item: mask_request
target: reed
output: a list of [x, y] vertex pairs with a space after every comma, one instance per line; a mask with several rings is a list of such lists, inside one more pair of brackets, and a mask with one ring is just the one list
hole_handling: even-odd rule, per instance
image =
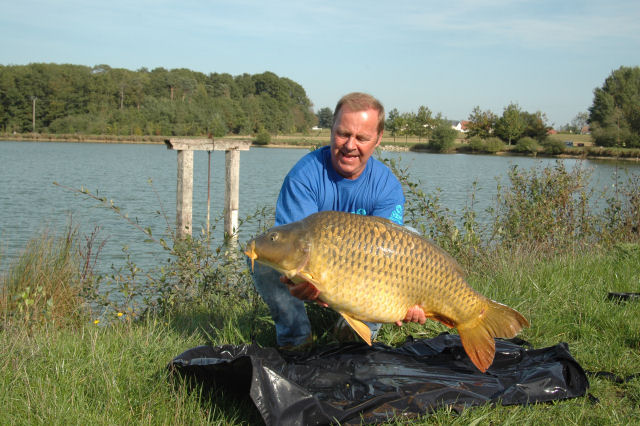
[[77, 242], [77, 230], [70, 225], [61, 236], [52, 235], [49, 231], [44, 231], [40, 236], [33, 238], [15, 263], [10, 266], [7, 273], [0, 277], [0, 313], [4, 326], [18, 323], [27, 328], [37, 325], [50, 324], [57, 326], [64, 326], [75, 323], [80, 319], [82, 312], [81, 308], [85, 301], [82, 296], [83, 288], [90, 276], [87, 272], [88, 265], [83, 261]]

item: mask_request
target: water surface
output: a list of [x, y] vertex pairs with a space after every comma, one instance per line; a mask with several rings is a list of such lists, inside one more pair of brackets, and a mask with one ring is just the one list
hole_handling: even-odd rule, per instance
[[[168, 225], [175, 226], [175, 213], [177, 154], [161, 145], [46, 142], [21, 142], [1, 141], [0, 146], [0, 250], [2, 254], [1, 270], [23, 250], [27, 241], [45, 228], [61, 233], [70, 218], [80, 229], [81, 234], [89, 235], [95, 227], [100, 227], [99, 236], [107, 240], [101, 254], [99, 269], [106, 272], [111, 264], [122, 266], [125, 258], [122, 248], [127, 246], [135, 262], [144, 268], [161, 264], [167, 256], [159, 246], [144, 242], [145, 236], [113, 212], [92, 199], [55, 186], [53, 182], [76, 189], [85, 188], [94, 194], [108, 198], [145, 228], [150, 227], [154, 235], [163, 236]], [[420, 182], [425, 193], [441, 188], [441, 202], [452, 210], [461, 211], [470, 200], [473, 182], [477, 182], [476, 211], [481, 212], [495, 200], [497, 178], [507, 184], [507, 172], [513, 164], [525, 168], [553, 164], [558, 160], [482, 155], [382, 152], [382, 156], [395, 159], [409, 169], [412, 181]], [[307, 153], [306, 149], [253, 148], [240, 155], [240, 218], [264, 206], [273, 207], [284, 176], [300, 157]], [[193, 223], [195, 232], [205, 227], [206, 215], [208, 154], [197, 151], [194, 156], [194, 180]], [[592, 184], [600, 189], [611, 186], [613, 174], [625, 169], [638, 173], [640, 168], [637, 163], [599, 162], [564, 159], [566, 167], [585, 167], [593, 170]], [[211, 218], [221, 217], [224, 193], [224, 152], [212, 152]], [[245, 241], [255, 230], [249, 227], [240, 234], [240, 242]], [[221, 221], [215, 236], [220, 238]]]

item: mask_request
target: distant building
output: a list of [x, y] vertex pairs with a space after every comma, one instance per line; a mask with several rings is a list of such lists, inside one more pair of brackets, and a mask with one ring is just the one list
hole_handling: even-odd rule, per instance
[[458, 131], [463, 133], [467, 133], [468, 131], [468, 126], [470, 122], [471, 121], [456, 121], [452, 122], [452, 128]]
[[581, 134], [589, 134], [591, 133], [589, 125], [585, 125], [581, 128], [580, 133]]

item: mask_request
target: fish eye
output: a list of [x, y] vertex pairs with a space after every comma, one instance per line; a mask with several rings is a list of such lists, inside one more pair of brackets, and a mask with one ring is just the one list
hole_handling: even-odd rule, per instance
[[269, 237], [272, 242], [274, 242], [278, 240], [279, 236], [277, 232], [274, 232], [270, 234]]

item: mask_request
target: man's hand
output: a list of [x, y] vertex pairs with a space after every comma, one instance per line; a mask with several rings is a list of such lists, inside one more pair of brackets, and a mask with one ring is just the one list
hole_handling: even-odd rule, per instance
[[417, 322], [423, 325], [426, 321], [426, 316], [423, 310], [420, 306], [416, 305], [410, 308], [405, 317], [403, 321], [397, 321], [396, 324], [398, 326], [402, 326], [404, 322]]
[[312, 283], [307, 282], [303, 282], [296, 284], [285, 276], [281, 276], [280, 281], [287, 285], [291, 294], [295, 297], [301, 300], [306, 301], [314, 301], [321, 306], [328, 307], [328, 304], [327, 304], [318, 300], [320, 292]]

